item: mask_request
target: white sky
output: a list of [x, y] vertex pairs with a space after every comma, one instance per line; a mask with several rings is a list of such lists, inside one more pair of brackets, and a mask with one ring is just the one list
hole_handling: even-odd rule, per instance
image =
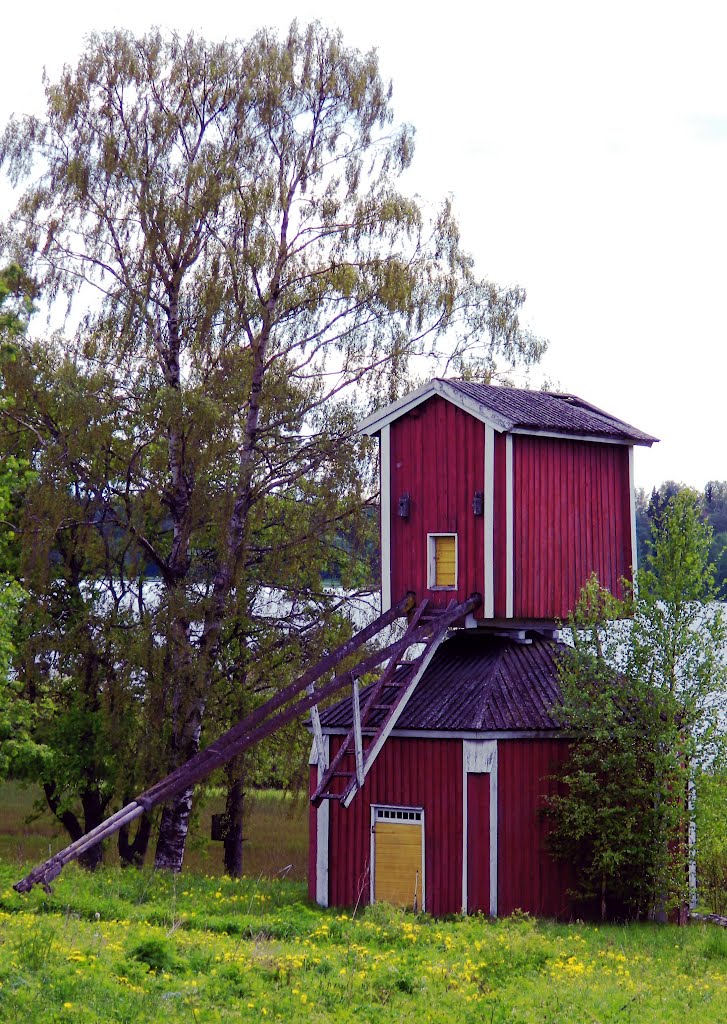
[[[701, 488], [708, 479], [727, 479], [725, 375], [727, 368], [727, 5], [721, 0], [589, 3], [585, 0], [508, 0], [430, 5], [377, 0], [354, 4], [278, 0], [269, 6], [180, 0], [127, 0], [119, 6], [69, 0], [64, 4], [13, 4], [2, 12], [3, 56], [0, 65], [0, 124], [13, 112], [43, 112], [42, 68], [54, 78], [63, 63], [75, 63], [87, 32], [120, 26], [141, 33], [154, 24], [184, 32], [194, 28], [210, 39], [247, 37], [264, 23], [285, 29], [294, 16], [302, 23], [316, 18], [341, 28], [347, 45], [378, 50], [383, 76], [393, 79], [395, 116], [417, 128], [417, 153], [406, 187], [432, 201], [453, 194], [465, 245], [474, 254], [479, 272], [502, 284], [522, 284], [528, 291], [526, 319], [551, 345], [540, 371], [559, 385], [662, 439], [652, 450], [637, 449], [636, 483], [646, 488], [672, 478]], [[12, 199], [4, 185], [0, 189], [0, 216]]]

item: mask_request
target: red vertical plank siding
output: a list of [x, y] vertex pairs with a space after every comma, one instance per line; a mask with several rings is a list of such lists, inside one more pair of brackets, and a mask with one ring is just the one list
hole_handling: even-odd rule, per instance
[[[423, 807], [425, 826], [425, 896], [427, 912], [437, 915], [461, 911], [462, 843], [462, 740], [440, 740], [388, 738], [361, 790], [348, 808], [342, 808], [336, 801], [331, 801], [329, 851], [329, 903], [335, 906], [349, 906], [368, 903], [370, 898], [371, 804], [383, 804]], [[336, 738], [332, 744], [332, 757], [341, 741]]]
[[489, 825], [490, 803], [490, 775], [486, 773], [467, 773], [467, 912], [471, 914], [478, 912], [490, 914], [490, 829]]
[[502, 740], [498, 744], [498, 916], [505, 916], [518, 909], [540, 916], [564, 916], [570, 911], [567, 890], [571, 882], [568, 867], [551, 859], [545, 848], [547, 825], [540, 814], [544, 795], [554, 790], [555, 784], [549, 777], [567, 756], [568, 744], [562, 740], [543, 739]]
[[[336, 906], [364, 905], [370, 900], [371, 843], [371, 805], [378, 804], [423, 807], [425, 824], [425, 895], [427, 911], [437, 916], [461, 911], [462, 849], [462, 740], [390, 738], [381, 752], [363, 787], [347, 810], [334, 801], [330, 806], [329, 861], [329, 904]], [[555, 739], [512, 739], [498, 742], [498, 914], [503, 917], [518, 909], [540, 916], [563, 916], [571, 912], [567, 891], [573, 880], [567, 865], [553, 861], [546, 849], [547, 823], [541, 815], [544, 795], [556, 787], [551, 776], [567, 756], [568, 742]], [[468, 909], [489, 911], [489, 854], [489, 774], [468, 774]], [[312, 816], [309, 888], [311, 898], [315, 898], [315, 820]], [[332, 742], [333, 754], [340, 740]]]
[[519, 435], [514, 438], [514, 614], [516, 618], [545, 619], [565, 618], [574, 607], [582, 586], [594, 571], [601, 583], [618, 596], [622, 594], [621, 577], [630, 578], [631, 554], [630, 495], [627, 446]]
[[[414, 591], [420, 601], [429, 596], [434, 607], [445, 607], [453, 597], [463, 601], [474, 592], [484, 593], [484, 519], [473, 515], [472, 502], [475, 490], [484, 491], [485, 426], [479, 421], [437, 395], [390, 425], [391, 485], [391, 530], [392, 601], [396, 602], [409, 590]], [[458, 591], [431, 591], [427, 589], [427, 537], [428, 533], [456, 533], [458, 538]], [[410, 514], [408, 520], [398, 516], [398, 500], [405, 492], [410, 494]]]

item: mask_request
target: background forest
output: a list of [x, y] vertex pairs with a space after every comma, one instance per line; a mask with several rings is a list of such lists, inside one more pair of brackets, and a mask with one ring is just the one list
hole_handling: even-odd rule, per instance
[[[715, 586], [718, 596], [724, 601], [727, 597], [727, 481], [712, 480], [707, 483], [701, 496], [701, 511], [712, 532], [710, 559], [715, 568]], [[646, 566], [652, 534], [652, 525], [659, 520], [671, 498], [687, 489], [685, 485], [669, 479], [649, 492], [642, 488], [636, 491], [636, 524], [639, 566]]]

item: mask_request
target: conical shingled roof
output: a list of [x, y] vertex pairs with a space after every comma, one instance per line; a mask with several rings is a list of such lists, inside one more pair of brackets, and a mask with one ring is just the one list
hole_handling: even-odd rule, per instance
[[[396, 730], [469, 731], [499, 732], [563, 729], [552, 715], [553, 707], [561, 702], [556, 660], [560, 651], [567, 650], [565, 644], [535, 638], [531, 643], [521, 643], [463, 629], [444, 642], [438, 649], [396, 724]], [[349, 730], [352, 724], [352, 701], [347, 698], [321, 713], [321, 723], [324, 729]], [[371, 731], [379, 725], [384, 712], [375, 712], [363, 731]], [[365, 688], [360, 697], [365, 698]]]

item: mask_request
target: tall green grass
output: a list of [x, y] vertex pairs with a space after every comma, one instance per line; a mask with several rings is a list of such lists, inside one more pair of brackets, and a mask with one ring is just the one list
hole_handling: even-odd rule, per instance
[[446, 1024], [685, 1024], [715, 1024], [727, 1019], [727, 946], [723, 933], [713, 927], [556, 925], [519, 915], [497, 923], [481, 917], [439, 921], [377, 905], [359, 913], [320, 910], [306, 903], [303, 884], [259, 879], [234, 880], [104, 869], [91, 876], [72, 866], [55, 882], [52, 895], [36, 890], [22, 898], [11, 889], [16, 867], [0, 864], [0, 1021], [26, 1024], [119, 1022], [147, 1024], [286, 1021]]

